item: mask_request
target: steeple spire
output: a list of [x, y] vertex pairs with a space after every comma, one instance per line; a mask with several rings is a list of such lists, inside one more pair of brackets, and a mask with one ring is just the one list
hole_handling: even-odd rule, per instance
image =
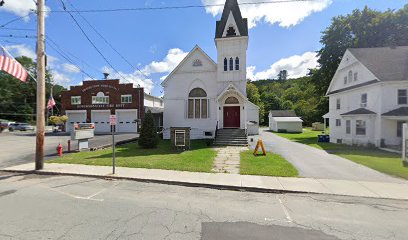
[[[216, 29], [215, 38], [220, 38], [225, 37], [224, 31], [227, 26], [226, 25], [231, 12], [235, 22], [236, 26], [240, 36], [248, 36], [248, 27], [247, 18], [242, 18], [242, 17], [239, 6], [237, 0], [226, 0], [223, 11], [222, 15], [221, 20], [216, 22]], [[226, 37], [235, 36], [233, 32], [232, 33], [233, 29], [230, 29], [229, 32]]]

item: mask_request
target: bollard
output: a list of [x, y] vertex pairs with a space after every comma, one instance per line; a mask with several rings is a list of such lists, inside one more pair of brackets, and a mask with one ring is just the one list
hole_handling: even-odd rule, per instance
[[71, 152], [71, 140], [68, 140], [67, 143], [68, 147], [67, 148], [68, 152]]

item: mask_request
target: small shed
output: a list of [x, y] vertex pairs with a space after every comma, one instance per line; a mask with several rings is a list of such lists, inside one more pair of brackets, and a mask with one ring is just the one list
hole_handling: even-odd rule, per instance
[[271, 131], [278, 132], [282, 132], [297, 133], [302, 132], [302, 126], [303, 120], [299, 117], [296, 114], [293, 110], [273, 110], [269, 112], [269, 128]]

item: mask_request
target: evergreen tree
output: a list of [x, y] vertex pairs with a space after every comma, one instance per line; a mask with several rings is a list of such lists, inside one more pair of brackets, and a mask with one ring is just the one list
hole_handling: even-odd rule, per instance
[[140, 136], [138, 142], [139, 146], [143, 148], [156, 148], [158, 144], [159, 140], [154, 123], [153, 115], [150, 110], [145, 114], [145, 116], [141, 127]]

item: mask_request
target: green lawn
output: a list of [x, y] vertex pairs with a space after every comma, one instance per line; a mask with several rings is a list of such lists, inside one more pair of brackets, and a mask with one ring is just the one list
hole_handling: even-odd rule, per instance
[[344, 145], [345, 144], [323, 143], [317, 143], [317, 135], [322, 133], [319, 131], [312, 131], [309, 129], [304, 129], [303, 133], [296, 134], [284, 133], [275, 133], [278, 135], [285, 138], [317, 148], [324, 150], [328, 152], [345, 158], [368, 167], [387, 174], [403, 178], [408, 180], [408, 167], [404, 167], [401, 160], [401, 156], [399, 154], [383, 151], [376, 148], [361, 147]]
[[244, 151], [240, 153], [241, 160], [240, 163], [240, 174], [245, 175], [256, 175], [271, 176], [292, 177], [296, 177], [298, 174], [297, 170], [288, 162], [284, 158], [277, 154], [270, 153], [268, 152], [266, 156], [253, 156], [253, 150], [247, 150], [249, 151]]
[[[116, 166], [121, 167], [139, 168], [160, 169], [199, 172], [211, 172], [212, 166], [216, 153], [212, 148], [206, 145], [206, 141], [198, 140], [191, 141], [193, 150], [184, 152], [173, 150], [171, 146], [170, 141], [162, 140], [159, 144], [158, 148], [154, 149], [141, 149], [136, 142], [116, 147]], [[79, 164], [105, 166], [112, 166], [112, 148], [90, 152], [82, 152], [64, 155], [63, 157], [54, 159], [47, 162], [52, 163], [60, 163]]]

